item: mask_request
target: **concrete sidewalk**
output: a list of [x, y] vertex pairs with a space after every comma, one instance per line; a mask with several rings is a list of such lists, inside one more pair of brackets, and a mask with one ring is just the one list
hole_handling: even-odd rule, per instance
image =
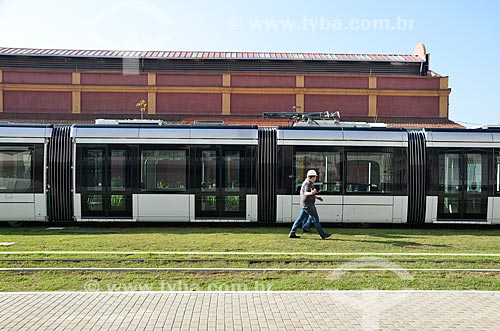
[[262, 292], [70, 292], [0, 293], [0, 330], [149, 330], [153, 331], [162, 330], [420, 330], [498, 330], [500, 326], [500, 292], [462, 291], [302, 291], [266, 291]]

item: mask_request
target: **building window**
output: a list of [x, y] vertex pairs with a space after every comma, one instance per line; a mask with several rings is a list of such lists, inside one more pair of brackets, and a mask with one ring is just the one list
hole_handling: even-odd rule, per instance
[[150, 149], [141, 151], [141, 173], [142, 191], [177, 191], [186, 191], [187, 175], [187, 150], [167, 150]]
[[346, 192], [355, 192], [390, 193], [393, 191], [394, 181], [393, 154], [386, 152], [347, 152], [346, 175]]
[[313, 169], [317, 172], [318, 176], [314, 186], [323, 194], [326, 193], [340, 193], [342, 189], [341, 171], [342, 165], [340, 152], [324, 151], [326, 152], [295, 152], [295, 193], [299, 193], [301, 185], [305, 178], [308, 170]]
[[33, 149], [27, 146], [0, 146], [0, 192], [15, 193], [32, 192], [33, 172], [32, 167]]

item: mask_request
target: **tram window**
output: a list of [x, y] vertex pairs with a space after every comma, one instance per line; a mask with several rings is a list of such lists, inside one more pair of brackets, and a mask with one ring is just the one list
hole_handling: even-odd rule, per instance
[[327, 193], [340, 193], [342, 188], [341, 171], [342, 165], [340, 152], [295, 152], [295, 176], [296, 180], [295, 185], [295, 193], [299, 192], [302, 183], [306, 176], [307, 170], [314, 169], [318, 173], [318, 177], [315, 186], [322, 194]]
[[446, 193], [451, 193], [451, 194], [460, 192], [460, 163], [461, 155], [458, 153], [444, 153], [444, 166], [441, 170], [440, 181], [440, 186], [444, 191]]
[[89, 190], [98, 191], [102, 191], [104, 183], [103, 169], [104, 159], [104, 150], [101, 148], [94, 149], [89, 149], [85, 151], [82, 168], [82, 187], [83, 187]]
[[32, 192], [32, 177], [33, 172], [32, 167], [32, 157], [33, 149], [27, 146], [2, 146], [0, 149], [0, 192], [16, 193], [23, 192]]
[[187, 152], [184, 150], [141, 150], [141, 175], [142, 189], [145, 191], [186, 191], [187, 173]]
[[483, 186], [483, 182], [482, 177], [483, 179], [482, 168], [482, 155], [475, 153], [465, 153], [466, 165], [466, 192], [470, 192], [481, 193]]
[[207, 192], [215, 192], [217, 189], [217, 152], [214, 148], [213, 150], [205, 150], [201, 151], [201, 172], [199, 175], [200, 180], [199, 185], [202, 191]]
[[224, 156], [224, 165], [225, 169], [224, 184], [226, 191], [234, 192], [238, 192], [240, 189], [241, 165], [241, 158], [240, 151], [225, 151]]
[[393, 154], [386, 152], [347, 152], [346, 171], [346, 192], [357, 192], [386, 193], [390, 193], [393, 191], [394, 181]]
[[111, 188], [115, 191], [124, 191], [127, 186], [130, 184], [126, 182], [127, 176], [127, 150], [120, 150], [116, 149], [111, 151], [110, 165], [111, 171], [110, 178], [111, 176]]

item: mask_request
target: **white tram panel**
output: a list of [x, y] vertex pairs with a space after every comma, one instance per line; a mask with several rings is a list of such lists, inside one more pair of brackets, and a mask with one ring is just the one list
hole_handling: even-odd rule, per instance
[[[5, 221], [42, 221], [47, 218], [46, 181], [46, 171], [43, 172], [43, 193], [14, 193], [8, 192], [0, 193], [0, 220]], [[47, 167], [47, 145], [52, 133], [52, 127], [47, 125], [0, 125], [0, 147], [15, 144], [25, 144], [29, 145], [34, 144], [44, 144], [44, 169]], [[0, 178], [0, 188], [6, 189], [20, 187], [24, 185], [34, 185], [35, 178], [29, 183], [25, 183], [8, 179]]]
[[[437, 147], [464, 148], [487, 148], [500, 147], [500, 138], [497, 133], [488, 132], [488, 131], [483, 132], [471, 131], [432, 131], [426, 131], [426, 145], [428, 148]], [[498, 139], [495, 145], [494, 134]]]
[[[288, 195], [277, 195], [277, 209], [276, 222], [281, 223], [289, 223], [294, 221], [293, 217], [297, 217], [298, 213], [297, 214], [294, 210], [292, 213], [293, 204], [292, 203], [292, 196]], [[297, 210], [299, 209], [298, 207]]]
[[6, 126], [0, 125], [0, 143], [26, 143], [30, 144], [37, 143], [46, 143], [51, 136], [52, 132], [52, 127], [40, 125], [40, 126], [9, 125]]
[[247, 195], [246, 196], [246, 220], [250, 221], [251, 222], [257, 222], [258, 218], [258, 196], [255, 194], [249, 194]]
[[[321, 221], [328, 222], [370, 222], [399, 223], [406, 222], [407, 205], [408, 201], [407, 197], [367, 195], [323, 195], [324, 201], [316, 204]], [[318, 130], [282, 129], [277, 132], [277, 144], [283, 146], [331, 146], [392, 147], [408, 147], [408, 137], [406, 131], [400, 130], [383, 131], [379, 130], [352, 130], [346, 129]], [[300, 209], [300, 199], [298, 195], [287, 196], [279, 195], [277, 199], [277, 218], [283, 222], [288, 221], [293, 221]], [[290, 213], [285, 207], [291, 202]]]
[[429, 223], [436, 222], [437, 220], [438, 199], [438, 196], [427, 196], [426, 199], [426, 208], [425, 219], [425, 223]]
[[240, 145], [258, 145], [258, 131], [253, 128], [228, 128], [224, 127], [219, 130], [211, 128], [182, 126], [148, 127], [132, 128], [113, 126], [104, 126], [102, 127], [96, 126], [73, 127], [71, 135], [76, 143], [84, 142], [91, 144], [113, 143], [144, 144], [198, 144], [207, 145], [211, 144]]
[[406, 147], [408, 143], [407, 132], [397, 130], [391, 131], [387, 131], [345, 130], [338, 129], [330, 130], [313, 130], [309, 129], [301, 130], [296, 129], [290, 130], [278, 130], [277, 137], [277, 145], [310, 146], [363, 146], [386, 147]]
[[191, 127], [191, 144], [213, 144], [236, 145], [258, 145], [258, 130], [252, 127], [240, 128], [234, 128], [226, 127], [222, 129], [210, 129], [202, 127]]
[[323, 145], [332, 146], [332, 141], [339, 142], [343, 142], [343, 134], [342, 130], [316, 130], [306, 129], [302, 130], [294, 129], [286, 130], [288, 129], [278, 129], [277, 134], [277, 145], [298, 145], [296, 146], [304, 145], [313, 146], [318, 145], [322, 146]]
[[[342, 203], [344, 197], [340, 195], [322, 195], [323, 202], [317, 202], [316, 205], [321, 222], [338, 223], [342, 223], [343, 207]], [[293, 195], [293, 201], [291, 211], [291, 215], [287, 219], [292, 223], [299, 214], [301, 208], [299, 199], [296, 199], [299, 195]], [[281, 196], [283, 202], [279, 203], [284, 206], [284, 201], [289, 201], [291, 200], [289, 196]], [[284, 214], [283, 210], [281, 214]], [[284, 220], [281, 222], [285, 222]]]
[[394, 200], [393, 205], [393, 211], [392, 222], [395, 223], [407, 223], [408, 203], [408, 196], [393, 196]]
[[374, 131], [364, 131], [344, 130], [344, 141], [347, 143], [343, 146], [358, 146], [391, 147], [407, 147], [408, 143], [408, 139], [407, 132], [402, 130], [386, 131], [380, 131], [371, 129]]
[[488, 222], [491, 222], [491, 224], [500, 224], [500, 197], [488, 197]]
[[76, 220], [81, 220], [82, 216], [81, 215], [81, 194], [77, 192], [76, 179], [78, 166], [77, 168], [77, 156], [76, 149], [77, 151], [76, 142], [76, 138], [75, 136], [77, 132], [73, 126], [70, 130], [70, 138], [72, 142], [71, 151], [71, 161], [73, 166], [71, 173], [72, 178], [71, 179], [73, 190], [73, 195], [72, 193], [73, 201], [73, 218]]
[[189, 213], [190, 209], [190, 196], [187, 194], [137, 194], [137, 221], [156, 222], [186, 222], [190, 221], [190, 217]]
[[[488, 222], [491, 222], [491, 224], [500, 224], [500, 196], [488, 197]], [[495, 181], [495, 187], [496, 191], [500, 191], [500, 184], [500, 166], [496, 166], [499, 168], [493, 170]], [[493, 140], [493, 148], [500, 148], [500, 132], [492, 132]]]
[[[394, 222], [393, 218], [394, 200], [394, 196], [384, 196], [368, 195], [361, 196], [348, 195], [344, 196], [343, 217], [343, 222], [350, 223], [390, 223]], [[400, 222], [400, 218], [398, 218], [398, 222]]]

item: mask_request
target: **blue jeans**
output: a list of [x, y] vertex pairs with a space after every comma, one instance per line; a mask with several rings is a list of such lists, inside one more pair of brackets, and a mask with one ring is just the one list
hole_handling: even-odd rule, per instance
[[319, 216], [317, 210], [315, 206], [311, 206], [307, 208], [301, 208], [299, 215], [293, 224], [290, 234], [295, 234], [300, 224], [305, 221], [305, 222], [302, 226], [307, 228], [307, 225], [313, 222], [318, 233], [323, 238], [326, 234], [323, 229], [319, 221]]
[[295, 234], [301, 224], [305, 224], [306, 220], [310, 217], [309, 213], [307, 213], [305, 208], [301, 208], [299, 215], [292, 225], [292, 228], [290, 234]]
[[[309, 230], [311, 226], [311, 222], [314, 222], [314, 217], [311, 215], [310, 215], [303, 224], [302, 226], [303, 230], [304, 228]], [[316, 210], [316, 220], [319, 222], [319, 216]]]

